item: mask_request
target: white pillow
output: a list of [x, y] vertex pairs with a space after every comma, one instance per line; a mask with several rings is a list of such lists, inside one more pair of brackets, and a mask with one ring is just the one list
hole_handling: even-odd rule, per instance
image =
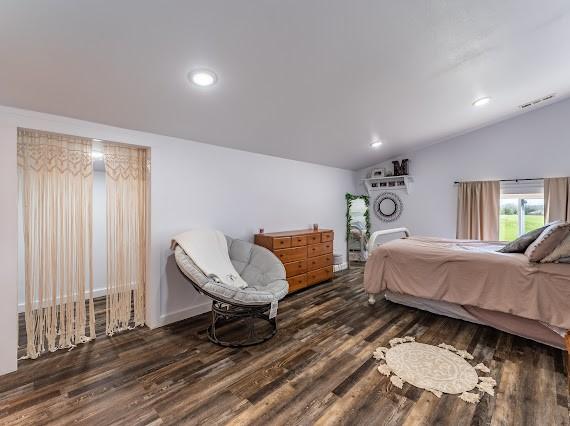
[[550, 263], [558, 261], [561, 258], [570, 257], [570, 235], [568, 235], [550, 254], [541, 260], [541, 263]]

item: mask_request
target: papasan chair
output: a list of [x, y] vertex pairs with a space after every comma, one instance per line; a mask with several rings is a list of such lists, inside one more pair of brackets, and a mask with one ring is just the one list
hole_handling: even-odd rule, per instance
[[[241, 278], [247, 283], [247, 287], [243, 288], [227, 285], [216, 277], [206, 276], [187, 253], [183, 249], [181, 245], [173, 241], [173, 247], [177, 266], [198, 292], [212, 299], [212, 311], [211, 324], [208, 328], [207, 333], [210, 341], [221, 346], [232, 347], [239, 347], [255, 345], [266, 341], [273, 337], [277, 331], [276, 314], [278, 301], [285, 297], [288, 293], [288, 284], [284, 266], [275, 255], [263, 247], [244, 241], [226, 237], [228, 252], [231, 263]], [[244, 319], [246, 324], [245, 338], [226, 340], [218, 334], [218, 326], [227, 321]], [[269, 332], [258, 335], [255, 325], [256, 318], [267, 322], [270, 326]]]

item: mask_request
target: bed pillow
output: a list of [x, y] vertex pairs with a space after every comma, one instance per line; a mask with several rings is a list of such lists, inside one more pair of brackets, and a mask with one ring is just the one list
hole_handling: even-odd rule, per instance
[[564, 257], [557, 260], [557, 263], [561, 263], [570, 264], [570, 256], [568, 257]]
[[551, 253], [541, 260], [541, 263], [551, 263], [557, 261], [562, 258], [570, 257], [570, 235], [568, 235]]
[[532, 244], [526, 249], [525, 254], [531, 262], [538, 262], [549, 255], [568, 235], [570, 232], [570, 223], [560, 222], [548, 226]]
[[534, 242], [549, 225], [545, 225], [545, 226], [529, 232], [523, 235], [509, 243], [504, 247], [497, 251], [503, 253], [524, 253], [527, 248]]

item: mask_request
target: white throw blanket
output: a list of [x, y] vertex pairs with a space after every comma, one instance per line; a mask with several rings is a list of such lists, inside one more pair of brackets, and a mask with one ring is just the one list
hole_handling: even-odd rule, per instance
[[172, 250], [178, 243], [195, 264], [206, 276], [211, 277], [227, 285], [243, 289], [247, 287], [247, 283], [242, 279], [233, 266], [229, 256], [226, 238], [220, 231], [208, 229], [194, 229], [175, 236], [172, 240]]

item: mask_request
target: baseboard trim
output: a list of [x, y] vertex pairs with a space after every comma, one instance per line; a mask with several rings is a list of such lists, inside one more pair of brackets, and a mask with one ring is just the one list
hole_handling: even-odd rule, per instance
[[[106, 296], [106, 289], [104, 288], [100, 288], [98, 289], [94, 289], [93, 292], [93, 298], [96, 298]], [[23, 302], [18, 304], [18, 313], [22, 313], [25, 312], [25, 303]], [[86, 292], [85, 297], [86, 295], [85, 299], [87, 300], [89, 296], [89, 292]], [[59, 297], [58, 300], [59, 302]]]
[[[191, 307], [168, 313], [160, 316], [158, 323], [153, 325], [151, 328], [155, 328], [160, 327], [179, 321], [211, 311], [211, 301], [208, 301], [201, 304]], [[102, 288], [93, 290], [93, 298], [103, 297], [106, 296], [106, 289]], [[18, 313], [21, 313], [25, 312], [25, 303], [18, 303]]]
[[160, 327], [195, 316], [211, 311], [211, 301], [207, 301], [207, 302], [188, 308], [183, 309], [165, 314], [161, 315], [158, 322], [153, 328]]

